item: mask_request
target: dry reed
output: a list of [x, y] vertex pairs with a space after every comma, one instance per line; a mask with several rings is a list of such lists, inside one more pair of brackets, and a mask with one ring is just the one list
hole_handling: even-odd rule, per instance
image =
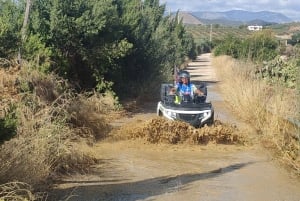
[[221, 81], [221, 88], [225, 99], [240, 118], [254, 126], [260, 135], [260, 140], [265, 143], [266, 146], [275, 150], [282, 160], [287, 161], [297, 172], [300, 176], [299, 166], [300, 168], [300, 147], [299, 130], [294, 125], [290, 123], [289, 119], [297, 119], [297, 114], [299, 95], [295, 90], [287, 89], [281, 86], [277, 85], [276, 86], [267, 84], [264, 80], [257, 79], [255, 75], [255, 65], [250, 63], [237, 61], [227, 56], [213, 58], [213, 65], [216, 67], [218, 76]]
[[[84, 141], [90, 143], [96, 139], [105, 136], [108, 129], [106, 117], [110, 110], [114, 110], [115, 102], [114, 97], [108, 94], [100, 95], [95, 92], [90, 94], [78, 94], [74, 93], [66, 81], [54, 75], [44, 75], [28, 67], [23, 69], [17, 76], [10, 78], [10, 73], [1, 71], [0, 78], [0, 89], [5, 89], [9, 92], [5, 94], [9, 103], [12, 102], [12, 91], [17, 95], [17, 101], [13, 102], [16, 106], [16, 110], [18, 119], [17, 132], [17, 136], [1, 145], [0, 150], [0, 183], [4, 185], [14, 181], [28, 183], [35, 190], [41, 188], [47, 188], [47, 182], [60, 174], [66, 174], [76, 172], [84, 173], [88, 171], [89, 167], [97, 162], [92, 155], [86, 154], [83, 150], [76, 148], [76, 142]], [[0, 199], [9, 200], [5, 196], [1, 194]], [[32, 200], [28, 198], [24, 197], [24, 200]], [[4, 97], [0, 100], [2, 105]], [[7, 86], [12, 88], [7, 90]], [[21, 92], [16, 94], [15, 91]]]

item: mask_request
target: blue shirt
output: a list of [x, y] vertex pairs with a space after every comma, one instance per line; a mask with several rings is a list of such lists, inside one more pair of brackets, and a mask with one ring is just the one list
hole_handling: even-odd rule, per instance
[[194, 91], [197, 89], [195, 85], [190, 83], [186, 84], [178, 83], [176, 85], [177, 92], [180, 94], [184, 95], [188, 95], [192, 96], [194, 95]]

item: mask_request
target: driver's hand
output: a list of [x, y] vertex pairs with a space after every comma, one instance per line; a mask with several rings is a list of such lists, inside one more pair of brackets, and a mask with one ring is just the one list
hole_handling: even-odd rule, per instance
[[175, 88], [171, 88], [173, 89], [170, 89], [170, 93], [171, 95], [176, 93], [176, 89]]
[[200, 90], [198, 89], [196, 92], [198, 95], [203, 96], [205, 94]]

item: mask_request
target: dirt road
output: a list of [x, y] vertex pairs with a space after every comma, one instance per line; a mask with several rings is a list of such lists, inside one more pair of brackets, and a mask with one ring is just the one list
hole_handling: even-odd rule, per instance
[[[96, 144], [93, 150], [101, 162], [94, 170], [94, 172], [87, 175], [73, 175], [58, 183], [55, 193], [58, 200], [66, 200], [91, 201], [109, 200], [116, 201], [158, 200], [165, 201], [254, 201], [300, 201], [300, 181], [293, 178], [273, 160], [267, 152], [255, 144], [243, 145], [221, 145], [217, 144], [197, 145], [183, 144], [179, 145], [157, 144], [150, 144], [143, 141], [135, 140], [131, 141], [103, 142]], [[225, 122], [233, 123], [244, 132], [250, 133], [241, 122], [230, 113], [226, 106], [218, 89], [219, 83], [211, 66], [209, 54], [203, 54], [195, 61], [190, 63], [188, 67], [194, 81], [202, 80], [208, 83], [208, 100], [213, 103], [215, 110], [215, 118]], [[152, 109], [122, 120], [140, 122], [155, 116], [155, 104]]]

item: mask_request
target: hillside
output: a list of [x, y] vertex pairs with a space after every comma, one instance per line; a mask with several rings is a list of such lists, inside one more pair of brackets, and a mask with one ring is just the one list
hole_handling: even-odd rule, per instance
[[265, 11], [256, 12], [252, 12], [241, 10], [230, 10], [232, 11], [220, 12], [209, 12], [205, 11], [185, 12], [183, 11], [178, 13], [183, 17], [184, 24], [199, 24], [199, 20], [201, 22], [200, 24], [218, 24], [230, 26], [249, 25], [257, 22], [261, 25], [283, 23], [289, 23], [293, 21], [286, 16], [280, 13]]
[[191, 13], [185, 12], [179, 12], [179, 14], [178, 15], [181, 20], [182, 20], [183, 24], [201, 25], [204, 24], [204, 23], [200, 21], [197, 17], [193, 16]]
[[[186, 25], [186, 27], [187, 31], [191, 33], [193, 36], [196, 43], [198, 44], [204, 41], [209, 41], [211, 37], [212, 41], [216, 41], [220, 40], [229, 35], [234, 35], [234, 36], [242, 38], [249, 35], [253, 33], [254, 32], [249, 31], [245, 26], [220, 26], [216, 24], [211, 25]], [[265, 26], [263, 27], [266, 29], [271, 29], [274, 33], [279, 39], [290, 39], [293, 34], [295, 34], [300, 33], [300, 23], [286, 23], [284, 24], [276, 24]]]
[[233, 27], [223, 26], [215, 26], [217, 25], [209, 26], [211, 25], [198, 26], [188, 25], [190, 26], [186, 26], [187, 31], [191, 33], [193, 36], [196, 43], [198, 44], [204, 41], [209, 41], [211, 38], [213, 41], [217, 41], [223, 39], [228, 35], [233, 35], [241, 38], [251, 34], [253, 32], [251, 32], [244, 27], [244, 28]]

